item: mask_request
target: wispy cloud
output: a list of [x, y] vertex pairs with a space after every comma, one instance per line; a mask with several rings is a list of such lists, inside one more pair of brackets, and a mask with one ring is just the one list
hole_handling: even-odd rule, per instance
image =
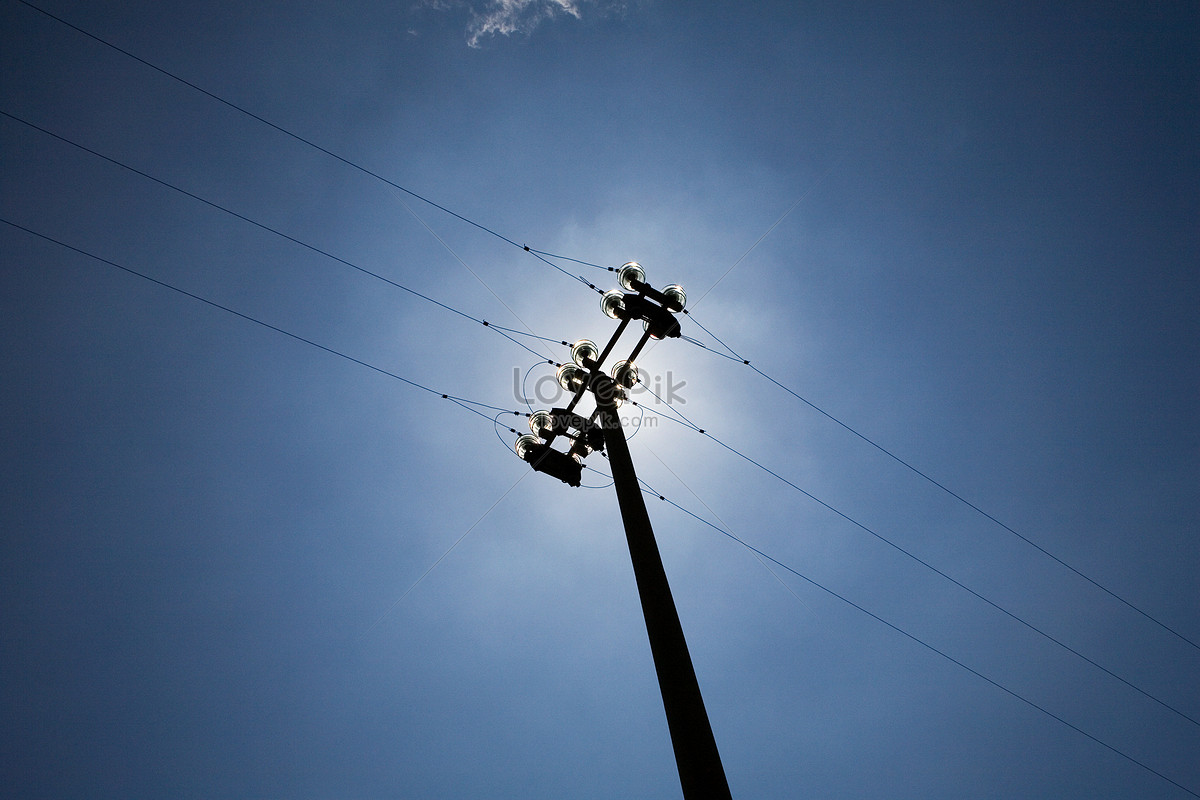
[[584, 8], [589, 6], [603, 13], [621, 12], [626, 8], [627, 2], [615, 0], [467, 0], [458, 4], [451, 0], [425, 0], [425, 6], [437, 10], [447, 10], [454, 7], [466, 7], [470, 14], [467, 30], [469, 47], [478, 47], [485, 38], [518, 34], [529, 35], [544, 21], [567, 15], [578, 19], [582, 18]]
[[530, 33], [544, 20], [551, 19], [560, 14], [569, 14], [577, 19], [581, 17], [579, 3], [574, 0], [491, 0], [482, 13], [472, 8], [472, 18], [468, 28], [468, 45], [477, 48], [482, 38], [497, 35], [510, 35], [514, 33]]

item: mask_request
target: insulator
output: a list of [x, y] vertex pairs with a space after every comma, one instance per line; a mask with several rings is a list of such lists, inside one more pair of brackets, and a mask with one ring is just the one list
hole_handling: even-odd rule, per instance
[[626, 291], [635, 292], [639, 291], [635, 287], [635, 283], [645, 283], [645, 271], [638, 262], [632, 261], [623, 265], [618, 272], [618, 282]]
[[587, 375], [586, 371], [574, 363], [564, 365], [557, 370], [557, 379], [560, 385], [565, 390], [574, 394], [583, 384]]
[[602, 312], [607, 316], [613, 319], [622, 319], [625, 311], [624, 296], [620, 291], [614, 290], [605, 293], [602, 297], [601, 303]]
[[614, 382], [627, 389], [632, 387], [639, 382], [639, 376], [638, 369], [635, 363], [627, 360], [621, 360], [616, 363], [611, 371], [611, 376]]
[[553, 418], [550, 412], [545, 410], [539, 410], [530, 416], [529, 421], [529, 426], [534, 435], [540, 438], [545, 438], [553, 431]]
[[686, 294], [682, 286], [675, 284], [671, 284], [661, 290], [662, 295], [667, 299], [670, 306], [670, 310], [678, 312], [682, 311], [686, 305]]
[[586, 361], [593, 361], [599, 356], [599, 350], [595, 342], [587, 339], [581, 339], [574, 344], [571, 349], [572, 360], [580, 367], [587, 368]]
[[542, 446], [540, 439], [532, 434], [525, 434], [517, 438], [514, 448], [520, 458], [527, 460], [527, 456], [535, 447]]

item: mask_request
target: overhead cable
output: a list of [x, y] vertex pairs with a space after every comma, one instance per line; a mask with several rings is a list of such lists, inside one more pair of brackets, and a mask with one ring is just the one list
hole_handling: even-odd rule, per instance
[[743, 540], [727, 530], [705, 519], [661, 494], [639, 479], [643, 486], [643, 492], [665, 502], [698, 521], [710, 527], [759, 556], [773, 563], [818, 589], [848, 605], [973, 675], [1121, 757], [1194, 797], [1200, 797], [1198, 793], [1178, 782], [1133, 756], [1095, 736], [1036, 702], [977, 670], [934, 645], [929, 643], [835, 591]]
[[89, 154], [238, 219], [318, 254], [442, 308], [464, 318], [494, 330], [500, 335], [540, 358], [541, 354], [514, 338], [513, 335], [569, 346], [568, 342], [542, 337], [533, 333], [500, 326], [462, 311], [373, 271], [365, 268], [251, 218], [97, 151], [1, 109], [1, 115]]
[[1200, 644], [1118, 594], [1010, 526], [883, 446], [766, 373], [749, 360], [744, 358], [696, 320], [693, 315], [688, 317], [732, 355], [727, 356], [692, 339], [683, 337], [688, 341], [722, 357], [740, 362], [767, 380], [902, 466], [1043, 554], [1076, 575], [1143, 617], [1196, 649], [1200, 649]]
[[[1171, 704], [1146, 691], [1045, 631], [973, 589], [917, 555], [813, 494], [751, 457], [745, 454], [701, 428], [669, 404], [665, 404], [670, 411], [678, 417], [676, 421], [703, 435], [727, 450], [766, 472], [843, 519], [991, 607], [1147, 698], [1200, 728], [1200, 721]], [[647, 390], [662, 402], [661, 398], [646, 385]]]
[[17, 0], [22, 4], [67, 27], [207, 97], [259, 122], [288, 137], [320, 152], [364, 174], [411, 196], [509, 244], [525, 251], [573, 279], [582, 280], [545, 258], [541, 253], [526, 245], [520, 244], [488, 227], [448, 208], [371, 170], [269, 120], [125, 49], [26, 0]]
[[403, 376], [249, 315], [121, 264], [4, 218], [0, 216], [0, 221], [14, 228], [147, 281], [298, 341], [364, 367], [413, 387], [450, 401], [490, 421], [494, 418], [478, 409], [485, 409], [495, 412], [509, 413], [525, 416], [524, 412], [507, 409], [443, 392]]

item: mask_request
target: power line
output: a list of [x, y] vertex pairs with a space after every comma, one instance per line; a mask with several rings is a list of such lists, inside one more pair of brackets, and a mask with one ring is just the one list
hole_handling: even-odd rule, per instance
[[555, 270], [599, 293], [605, 291], [583, 277], [571, 273], [548, 259], [556, 258], [607, 271], [615, 271], [615, 267], [607, 267], [537, 249], [525, 244], [520, 244], [498, 232], [424, 196], [271, 121], [125, 49], [26, 0], [17, 0], [22, 4], [67, 27], [173, 80], [292, 139], [308, 146], [396, 190], [402, 192], [530, 254]]
[[[730, 526], [673, 470], [663, 460], [656, 452], [647, 446], [646, 450], [658, 461], [660, 465], [670, 473], [725, 529], [731, 530]], [[781, 578], [762, 557], [754, 553], [756, 560], [802, 605], [811, 612], [811, 607], [796, 593], [794, 589]]]
[[766, 373], [749, 360], [744, 358], [696, 320], [694, 316], [688, 315], [690, 319], [729, 352], [732, 356], [727, 356], [692, 339], [684, 337], [688, 341], [710, 352], [728, 359], [740, 362], [784, 391], [926, 481], [1019, 539], [1153, 623], [1196, 649], [1200, 649], [1200, 644], [1142, 609], [1021, 533], [883, 446]]
[[[574, 280], [581, 281], [597, 292], [603, 291], [582, 277], [574, 275], [548, 260], [546, 256], [568, 260], [595, 268], [613, 270], [589, 262], [553, 254], [521, 244], [432, 200], [386, 178], [320, 145], [187, 80], [131, 52], [25, 0], [17, 0], [24, 5], [95, 41], [140, 63], [147, 67], [271, 128], [289, 137], [321, 152], [369, 176], [434, 207], [511, 245], [520, 248]], [[1158, 619], [1057, 556], [917, 468], [853, 428], [817, 406], [762, 371], [739, 355], [697, 322], [699, 326], [746, 365], [764, 377], [902, 465], [1036, 549], [1045, 555], [1160, 627], [1200, 650], [1199, 644]], [[799, 200], [758, 240], [760, 241], [791, 212], [800, 201]], [[694, 340], [688, 340], [704, 348]], [[749, 249], [754, 249], [758, 242]]]
[[0, 109], [1, 115], [59, 141], [222, 212], [382, 282], [442, 308], [468, 320], [493, 329], [500, 335], [540, 358], [541, 354], [513, 338], [513, 334], [569, 347], [569, 342], [539, 336], [529, 331], [521, 331], [497, 325], [469, 314], [373, 271], [365, 268], [219, 204], [95, 150], [6, 111]]
[[643, 491], [665, 502], [698, 521], [714, 529], [758, 556], [765, 559], [900, 634], [993, 686], [1143, 769], [1195, 797], [1200, 797], [1197, 793], [1133, 756], [1091, 734], [1041, 705], [982, 673], [944, 651], [811, 578], [785, 563], [748, 543], [729, 531], [705, 519], [656, 491], [645, 482], [638, 479], [643, 485]]
[[[483, 231], [513, 246], [522, 248], [526, 252], [529, 252], [549, 265], [572, 278], [588, 284], [590, 288], [596, 289], [596, 287], [581, 277], [572, 275], [568, 272], [557, 265], [549, 261], [544, 256], [552, 257], [553, 258], [561, 258], [573, 261], [591, 267], [603, 269], [606, 268], [575, 259], [568, 259], [564, 256], [556, 256], [547, 252], [534, 249], [522, 244], [518, 244], [517, 242], [450, 209], [435, 202], [203, 88], [180, 77], [29, 2], [27, 0], [19, 0], [24, 5], [28, 6], [30, 8], [140, 63], [400, 191], [405, 193]], [[858, 436], [890, 457], [932, 483], [936, 486], [1023, 540], [1060, 564], [1069, 569], [1078, 575], [1153, 622], [1157, 624], [1192, 645], [1193, 647], [1197, 647], [1198, 649], [1200, 649], [1200, 645], [1197, 644], [1147, 613], [1049, 552], [1029, 539], [965, 499], [939, 482], [855, 430], [854, 429], [814, 405], [781, 383], [764, 373], [755, 366], [751, 365], [748, 361], [743, 362], [768, 380], [776, 384], [843, 427]], [[438, 394], [437, 391], [408, 380], [402, 377], [381, 369], [339, 352], [276, 327], [243, 314], [234, 310], [195, 295], [92, 254], [78, 249], [47, 236], [28, 229], [10, 222], [8, 220], [0, 220], [6, 222], [8, 224], [50, 241], [60, 244], [65, 247], [72, 250], [74, 250], [85, 255], [88, 255], [99, 260], [132, 273], [133, 274], [164, 286], [246, 319], [265, 326], [331, 353], [346, 358], [420, 388]], [[254, 221], [236, 214], [234, 212], [229, 212], [229, 213], [233, 213], [243, 219], [256, 225], [257, 225], [298, 243], [313, 250], [387, 282], [391, 283], [399, 288], [403, 289], [483, 325], [496, 328], [498, 333], [501, 333], [501, 335], [506, 335], [506, 338], [512, 338], [505, 333], [521, 334], [525, 333], [502, 328], [500, 326], [491, 326], [487, 321], [471, 317], [431, 298], [428, 297], [393, 282], [301, 242], [299, 240], [294, 239], [285, 235], [285, 234], [279, 234], [280, 233], [258, 223], [253, 222]], [[713, 439], [723, 446], [766, 470], [766, 468], [725, 444], [709, 434], [703, 434], [708, 436]], [[443, 394], [441, 396], [444, 398], [455, 402], [461, 405], [464, 403], [471, 403], [472, 405], [484, 405], [484, 404], [475, 404], [472, 401], [465, 401], [462, 398], [456, 398]], [[788, 481], [775, 473], [767, 470], [770, 473], [783, 480], [796, 488], [800, 491], [805, 491], [795, 486], [795, 484], [792, 484]], [[512, 340], [531, 352], [537, 353], [519, 342], [516, 342], [516, 340]], [[465, 405], [463, 407], [473, 411], [474, 413], [481, 413]], [[16, 120], [17, 118], [11, 116], [9, 114], [4, 114]], [[945, 577], [953, 581], [952, 579], [949, 578], [942, 573], [938, 573], [941, 574]], [[534, 337], [543, 340], [545, 337]], [[791, 210], [790, 208], [788, 212], [785, 212], [785, 217]], [[916, 559], [924, 565], [925, 562]], [[773, 226], [767, 233], [776, 226]], [[779, 224], [779, 221], [776, 222], [775, 225]], [[211, 205], [215, 206], [215, 204], [209, 203]], [[555, 341], [547, 339], [546, 341]], [[980, 598], [986, 601], [986, 598]], [[24, 122], [23, 120], [17, 120], [18, 121]], [[138, 173], [143, 175], [146, 173]], [[837, 513], [836, 509], [832, 509]], [[699, 432], [704, 433], [702, 430]], [[860, 524], [855, 522], [856, 525]], [[496, 408], [496, 407], [490, 407], [490, 408]], [[519, 413], [519, 412], [513, 412], [513, 413]], [[865, 528], [864, 526], [858, 525]], [[929, 567], [936, 570], [935, 568]], [[957, 584], [957, 581], [954, 581]], [[1190, 717], [1187, 717], [1190, 720]], [[782, 217], [780, 219], [782, 221]]]
[[302, 336], [156, 278], [24, 226], [0, 216], [0, 222], [29, 234], [185, 296], [328, 353], [344, 359], [449, 401], [491, 422], [494, 417], [479, 410], [483, 409], [522, 416], [527, 416], [524, 412], [511, 410], [458, 396], [445, 393]]
[[[1200, 728], [1200, 721], [1167, 702], [1146, 691], [1045, 631], [968, 586], [895, 542], [814, 495], [761, 463], [724, 442], [698, 426], [667, 403], [668, 409], [685, 425], [715, 442], [719, 445], [781, 481], [833, 513], [973, 596], [1006, 616], [1086, 662], [1124, 685], [1195, 725]], [[659, 396], [646, 386], [647, 390], [662, 402]]]
[[575, 280], [586, 282], [545, 258], [542, 253], [526, 245], [520, 244], [494, 230], [395, 182], [267, 119], [125, 49], [26, 0], [17, 1], [35, 11], [207, 97], [259, 122], [292, 139], [308, 146], [360, 172], [454, 217], [513, 246], [521, 249]]
[[608, 271], [616, 271], [616, 267], [611, 266], [607, 267], [589, 262], [566, 256], [558, 255], [544, 251], [532, 248], [528, 248], [531, 253], [552, 258], [568, 261], [587, 266]]
[[483, 279], [477, 272], [468, 265], [464, 259], [460, 257], [440, 235], [404, 201], [403, 197], [396, 195], [399, 202], [420, 225], [441, 244], [443, 248], [487, 290], [518, 322], [524, 326], [530, 335], [540, 339], [544, 337], [537, 337], [523, 320]]

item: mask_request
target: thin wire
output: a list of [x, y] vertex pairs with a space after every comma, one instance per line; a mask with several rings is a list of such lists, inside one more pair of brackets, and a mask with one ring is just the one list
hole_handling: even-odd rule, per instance
[[[472, 406], [478, 405], [493, 410], [499, 407], [487, 406], [469, 401], [456, 397], [445, 395], [442, 399], [448, 399], [453, 403], [485, 419], [491, 420], [492, 417]], [[506, 410], [502, 410], [501, 413], [520, 414], [524, 412]]]
[[[732, 360], [737, 360], [749, 366], [749, 361], [744, 359], [741, 355], [737, 353], [723, 341], [705, 327], [688, 312], [688, 318], [729, 352], [732, 356]], [[731, 356], [726, 356], [701, 344], [697, 341], [683, 336], [688, 341], [698, 345], [718, 355], [728, 358]]]
[[548, 252], [531, 248], [527, 248], [532, 254], [568, 261], [595, 268], [608, 271], [615, 271], [615, 267], [607, 267], [573, 258], [565, 256], [553, 254]]
[[693, 316], [689, 318], [708, 333], [746, 366], [809, 407], [955, 499], [1000, 527], [1140, 615], [1195, 648], [1200, 650], [1200, 644], [1140, 608], [1057, 556], [918, 468], [833, 415], [766, 373], [740, 355], [701, 325]]
[[[459, 256], [439, 234], [404, 201], [403, 197], [397, 195], [397, 198], [406, 211], [424, 227], [443, 247], [456, 260], [521, 324], [523, 325], [530, 335], [534, 335], [532, 330], [510, 306]], [[536, 337], [540, 339], [545, 337]]]
[[[732, 530], [730, 526], [673, 470], [666, 463], [661, 457], [648, 446], [644, 447], [660, 464], [666, 470], [727, 530]], [[755, 558], [772, 576], [786, 590], [807, 610], [815, 616], [815, 612], [786, 581], [782, 579], [758, 553], [751, 551]], [[655, 491], [643, 480], [639, 477], [639, 482], [653, 494], [664, 500], [664, 496]]]
[[529, 398], [526, 393], [525, 389], [528, 378], [534, 369], [540, 366], [546, 365], [558, 368], [561, 364], [552, 360], [543, 360], [531, 366], [525, 373], [522, 379], [521, 386], [521, 397], [520, 399], [524, 401], [532, 413], [533, 407], [531, 403], [531, 399], [541, 399], [537, 397]]
[[637, 405], [639, 412], [638, 424], [632, 433], [626, 439], [630, 441], [641, 431], [645, 415], [645, 410], [643, 406]]
[[77, 247], [4, 218], [0, 217], [0, 222], [71, 251], [95, 260], [240, 318], [359, 365], [459, 405], [468, 410], [490, 420], [492, 416], [480, 413], [479, 408], [518, 414], [524, 413], [441, 392], [395, 373], [269, 323], [118, 263]]
[[1134, 757], [1091, 734], [1044, 707], [962, 662], [935, 646], [923, 640], [856, 603], [743, 540], [732, 533], [707, 520], [651, 489], [646, 485], [644, 490], [686, 514], [726, 536], [749, 550], [875, 620], [1018, 700], [1048, 716], [1110, 751], [1195, 797], [1200, 797], [1198, 793], [1179, 783]]
[[581, 275], [574, 275], [554, 265], [553, 265], [573, 279], [582, 283], [593, 291], [602, 295], [605, 293], [605, 290], [599, 287], [595, 284], [589, 281]]
[[[531, 415], [521, 412], [502, 412], [491, 418], [493, 424], [495, 433], [500, 442], [504, 445], [505, 449], [510, 449], [509, 443], [504, 440], [500, 433], [500, 417], [507, 413], [514, 413], [518, 416], [523, 416], [528, 417]], [[515, 428], [508, 427], [508, 431], [513, 434], [520, 433]]]
[[584, 464], [584, 469], [597, 473], [600, 476], [609, 480], [609, 483], [597, 486], [591, 486], [581, 485], [580, 488], [599, 489], [605, 489], [614, 485], [615, 481], [611, 476], [601, 471]]
[[543, 361], [533, 364], [525, 373], [521, 382], [521, 400], [525, 402], [531, 413], [534, 411], [531, 401], [531, 399], [538, 399], [536, 398], [529, 398], [525, 389], [528, 378], [532, 371], [539, 366], [548, 362]]
[[[704, 433], [704, 431], [697, 426], [650, 388], [649, 384], [639, 381], [639, 385], [651, 394], [655, 399], [669, 411], [677, 417], [676, 421], [689, 427], [699, 432]], [[660, 412], [659, 416], [663, 416]], [[641, 404], [637, 404], [641, 407]]]
[[500, 335], [536, 356], [542, 355], [511, 336], [516, 335], [527, 336], [547, 341], [555, 340], [495, 325], [484, 319], [475, 317], [413, 289], [269, 226], [136, 168], [1, 109], [1, 115], [73, 147], [240, 220], [311, 251], [433, 304], [464, 318], [495, 330]]
[[968, 586], [900, 545], [826, 502], [747, 455], [727, 444], [693, 423], [685, 416], [668, 405], [684, 424], [788, 485], [835, 514], [996, 610], [1082, 660], [1131, 689], [1200, 728], [1200, 721], [1174, 706], [1146, 691], [1045, 631]]
[[714, 350], [698, 340], [691, 337], [680, 335], [681, 339], [706, 350], [717, 356], [730, 360], [737, 361], [741, 360], [734, 356]]
[[530, 332], [520, 331], [484, 321], [484, 324], [497, 329], [497, 330], [527, 337], [559, 345], [570, 347], [571, 343], [565, 341], [537, 335]]
[[[574, 280], [578, 280], [591, 288], [596, 288], [581, 276], [575, 275], [543, 257], [540, 253], [527, 246], [522, 246], [522, 249], [529, 253], [539, 260]], [[582, 264], [587, 262], [578, 262]]]
[[362, 173], [452, 216], [513, 246], [530, 253], [543, 262], [571, 277], [576, 278], [529, 247], [521, 244], [493, 230], [346, 158], [257, 114], [171, 72], [36, 5], [26, 0], [17, 0], [22, 4], [67, 27], [157, 72], [271, 128], [284, 135], [308, 146]]

